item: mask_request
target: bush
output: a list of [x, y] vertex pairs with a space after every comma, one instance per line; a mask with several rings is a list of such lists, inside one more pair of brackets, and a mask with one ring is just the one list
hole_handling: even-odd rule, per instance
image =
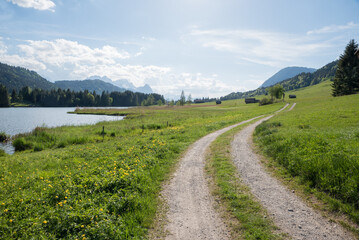
[[260, 100], [259, 104], [260, 106], [264, 105], [273, 104], [273, 100], [271, 99], [269, 99], [265, 97], [264, 98]]
[[5, 142], [10, 138], [4, 133], [6, 132], [0, 132], [0, 142]]
[[35, 145], [34, 150], [36, 152], [42, 151], [44, 149], [43, 145], [37, 144], [39, 145]]
[[15, 147], [15, 151], [23, 151], [27, 149], [31, 149], [32, 148], [32, 144], [31, 143], [27, 143], [24, 139], [25, 138], [18, 138], [13, 141], [13, 146]]
[[147, 130], [148, 129], [152, 129], [150, 130], [154, 129], [153, 130], [161, 129], [161, 125], [157, 124], [150, 124], [146, 125]]

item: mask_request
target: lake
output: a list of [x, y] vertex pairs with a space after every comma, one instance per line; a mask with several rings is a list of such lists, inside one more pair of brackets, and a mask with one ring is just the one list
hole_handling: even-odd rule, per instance
[[[66, 125], [73, 125], [75, 126], [80, 125], [95, 124], [99, 122], [106, 121], [110, 121], [121, 120], [125, 117], [121, 116], [92, 115], [85, 115], [69, 114], [66, 112], [71, 112], [75, 110], [75, 108], [70, 108], [0, 108], [0, 132], [4, 132], [8, 135], [12, 136], [21, 133], [30, 132], [34, 129], [39, 126], [50, 127], [56, 127]], [[10, 142], [6, 144], [0, 144], [0, 148], [5, 150], [6, 153], [12, 154], [14, 150]], [[122, 107], [123, 109], [128, 107]]]

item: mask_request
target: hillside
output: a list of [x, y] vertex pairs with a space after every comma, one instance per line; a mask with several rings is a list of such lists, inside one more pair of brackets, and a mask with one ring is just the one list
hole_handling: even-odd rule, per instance
[[[334, 61], [311, 73], [302, 73], [297, 75], [293, 77], [280, 82], [279, 83], [284, 87], [285, 91], [293, 90], [315, 85], [322, 82], [326, 80], [333, 80], [337, 67], [338, 61]], [[263, 88], [265, 87], [261, 87], [257, 89], [245, 92], [233, 92], [219, 99], [224, 100], [237, 99], [251, 97], [258, 95], [262, 95], [267, 93], [269, 87]]]
[[102, 93], [103, 91], [108, 92], [122, 92], [126, 90], [124, 89], [113, 85], [113, 84], [99, 80], [74, 80], [72, 81], [68, 80], [64, 80], [62, 81], [57, 81], [55, 82], [55, 86], [62, 89], [69, 89], [76, 92], [88, 90], [90, 92], [96, 91], [98, 93]]
[[284, 168], [291, 175], [299, 178], [299, 182], [318, 190], [332, 198], [319, 198], [326, 201], [327, 207], [337, 213], [344, 213], [354, 222], [359, 223], [359, 188], [351, 183], [358, 183], [359, 175], [359, 162], [357, 157], [359, 153], [359, 140], [357, 132], [359, 107], [357, 103], [359, 99], [359, 94], [336, 97], [332, 97], [332, 81], [327, 80], [315, 85], [287, 93], [295, 93], [297, 99], [285, 99], [290, 103], [297, 103], [293, 111], [277, 116], [257, 128], [255, 139], [264, 153]]
[[276, 84], [277, 83], [287, 79], [295, 76], [302, 73], [312, 73], [316, 71], [317, 70], [313, 68], [299, 67], [289, 67], [282, 69], [275, 74], [264, 82], [260, 87], [268, 87]]
[[17, 91], [26, 86], [28, 86], [33, 89], [38, 88], [46, 90], [50, 90], [57, 87], [54, 84], [48, 81], [35, 72], [21, 67], [16, 67], [1, 63], [0, 64], [0, 84], [5, 85], [7, 89], [10, 93], [14, 89]]
[[334, 61], [312, 73], [302, 73], [296, 76], [281, 82], [280, 84], [283, 86], [286, 91], [291, 90], [297, 89], [309, 86], [315, 85], [326, 80], [331, 80], [334, 78], [337, 67], [338, 61]]

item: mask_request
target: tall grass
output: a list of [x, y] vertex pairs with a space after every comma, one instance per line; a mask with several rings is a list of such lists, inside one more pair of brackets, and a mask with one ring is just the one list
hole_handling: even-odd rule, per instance
[[279, 115], [256, 127], [255, 138], [265, 153], [287, 169], [293, 176], [298, 176], [311, 187], [323, 192], [345, 204], [340, 208], [338, 204], [333, 204], [333, 209], [346, 212], [355, 222], [359, 223], [359, 124], [359, 95], [354, 95], [334, 98], [329, 96], [330, 92], [329, 84], [326, 82], [315, 87], [297, 92], [297, 104], [293, 111]]
[[[66, 127], [44, 129], [37, 129], [31, 134], [19, 136], [26, 143], [31, 143], [32, 148], [9, 156], [0, 156], [0, 231], [3, 239], [56, 239], [60, 238], [73, 239], [137, 239], [144, 238], [154, 218], [158, 204], [158, 195], [161, 188], [161, 183], [165, 180], [181, 154], [191, 143], [210, 132], [223, 127], [258, 115], [272, 112], [281, 108], [282, 104], [260, 107], [256, 105], [246, 105], [241, 101], [229, 101], [220, 106], [173, 108], [137, 108], [126, 110], [131, 112], [125, 120], [116, 122], [105, 122], [90, 126]], [[106, 132], [112, 134], [101, 134], [104, 125]]]

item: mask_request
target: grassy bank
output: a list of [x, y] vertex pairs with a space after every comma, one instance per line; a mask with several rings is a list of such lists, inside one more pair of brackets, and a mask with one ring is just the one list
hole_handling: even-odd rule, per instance
[[[127, 118], [122, 121], [101, 123], [93, 126], [63, 127], [50, 129], [38, 128], [31, 134], [19, 136], [22, 142], [29, 145], [28, 149], [10, 156], [0, 157], [0, 231], [4, 239], [27, 239], [34, 238], [55, 239], [59, 238], [74, 239], [123, 239], [132, 238], [137, 239], [145, 237], [155, 215], [158, 204], [158, 194], [161, 188], [161, 184], [168, 176], [182, 153], [191, 143], [210, 132], [255, 116], [272, 112], [281, 108], [283, 104], [266, 106], [246, 105], [242, 101], [226, 101], [221, 106], [158, 108], [136, 108], [116, 111], [120, 114], [126, 111]], [[101, 133], [104, 125], [105, 133]]]
[[281, 114], [258, 126], [255, 132], [255, 139], [264, 153], [286, 169], [287, 173], [294, 177], [307, 187], [308, 191], [318, 191], [317, 196], [327, 203], [330, 210], [345, 213], [355, 222], [359, 224], [359, 104], [359, 94], [334, 98], [330, 96], [331, 90], [329, 81], [297, 92], [297, 99], [290, 101], [298, 103], [292, 112]]
[[209, 174], [212, 178], [212, 189], [215, 196], [220, 200], [222, 212], [225, 219], [231, 230], [233, 239], [285, 239], [285, 236], [276, 233], [277, 229], [267, 213], [251, 193], [249, 188], [241, 181], [237, 169], [233, 163], [230, 152], [230, 144], [235, 134], [245, 126], [240, 126], [225, 133], [219, 137], [211, 144], [210, 151], [206, 167]]

